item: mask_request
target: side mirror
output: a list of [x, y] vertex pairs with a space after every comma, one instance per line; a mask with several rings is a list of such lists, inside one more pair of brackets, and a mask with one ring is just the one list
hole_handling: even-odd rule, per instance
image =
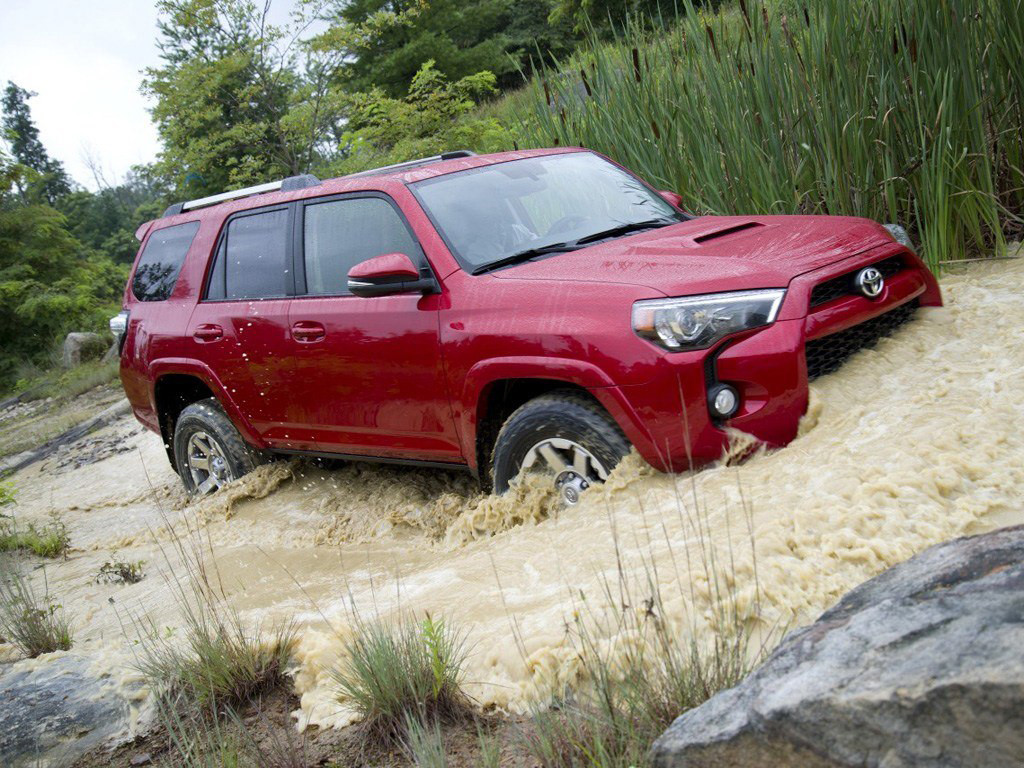
[[677, 193], [667, 190], [660, 190], [658, 194], [664, 199], [677, 209], [682, 210], [682, 205], [683, 201], [682, 196]]
[[351, 268], [348, 274], [348, 289], [354, 295], [364, 297], [372, 297], [415, 292], [434, 292], [438, 287], [433, 277], [422, 277], [420, 272], [409, 257], [403, 253], [388, 253], [364, 261]]

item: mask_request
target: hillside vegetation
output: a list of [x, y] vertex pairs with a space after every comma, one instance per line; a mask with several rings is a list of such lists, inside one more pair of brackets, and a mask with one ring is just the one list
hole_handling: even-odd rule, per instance
[[577, 69], [547, 67], [531, 84], [530, 116], [519, 128], [521, 145], [582, 145], [607, 153], [654, 183], [680, 192], [690, 209], [701, 212], [802, 213], [864, 216], [907, 225], [931, 265], [989, 252], [1008, 231], [1019, 232], [1024, 192], [1024, 74], [1024, 7], [1019, 0], [816, 0], [787, 11], [748, 0], [738, 4], [739, 13], [705, 15], [683, 0], [684, 15], [668, 33], [649, 34], [641, 23], [632, 23], [614, 46], [594, 46]]
[[699, 213], [804, 213], [857, 215], [903, 223], [931, 265], [998, 252], [1006, 238], [1020, 236], [1024, 195], [1024, 0], [706, 0], [467, 0], [305, 0], [284, 27], [268, 25], [263, 9], [249, 0], [160, 0], [159, 65], [144, 72], [141, 88], [152, 97], [162, 149], [155, 161], [93, 194], [78, 187], [40, 145], [27, 104], [32, 94], [8, 83], [3, 120], [7, 151], [0, 144], [0, 392], [26, 388], [54, 359], [55, 346], [68, 330], [100, 330], [117, 305], [134, 249], [133, 229], [172, 202], [301, 172], [329, 177], [460, 147], [482, 152], [551, 145], [581, 145], [604, 152], [659, 186], [679, 191], [689, 209]]

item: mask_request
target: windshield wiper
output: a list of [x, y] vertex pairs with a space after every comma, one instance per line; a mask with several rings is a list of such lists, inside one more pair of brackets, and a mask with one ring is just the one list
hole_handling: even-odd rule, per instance
[[472, 270], [471, 274], [476, 275], [502, 267], [528, 261], [538, 256], [575, 250], [583, 247], [587, 244], [600, 240], [620, 236], [647, 229], [678, 223], [678, 220], [669, 218], [660, 218], [621, 225], [570, 241], [551, 244], [525, 250], [476, 267]]
[[621, 236], [647, 229], [664, 226], [671, 224], [678, 223], [676, 219], [666, 218], [660, 218], [625, 224], [582, 237], [574, 241], [572, 245], [578, 246], [604, 239]]
[[561, 242], [524, 250], [485, 264], [476, 267], [470, 272], [473, 276], [502, 267], [530, 260], [538, 256], [575, 250], [580, 246], [575, 242]]

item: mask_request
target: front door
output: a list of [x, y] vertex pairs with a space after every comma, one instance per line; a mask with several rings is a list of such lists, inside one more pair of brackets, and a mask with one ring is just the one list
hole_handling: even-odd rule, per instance
[[394, 202], [384, 195], [360, 193], [306, 202], [301, 208], [301, 255], [296, 264], [299, 289], [289, 311], [294, 352], [293, 389], [304, 413], [304, 421], [320, 451], [411, 459], [460, 462], [462, 455], [443, 374], [438, 327], [438, 297], [410, 294], [360, 299], [347, 292], [347, 272], [352, 266], [374, 256], [396, 252], [406, 253], [415, 263], [426, 264], [421, 248]]

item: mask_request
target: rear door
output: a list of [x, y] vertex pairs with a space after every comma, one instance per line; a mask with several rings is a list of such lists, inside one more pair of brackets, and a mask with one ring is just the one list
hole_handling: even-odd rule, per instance
[[416, 264], [429, 268], [421, 247], [394, 201], [380, 193], [359, 193], [305, 201], [298, 212], [296, 276], [298, 292], [291, 306], [290, 321], [294, 346], [294, 392], [319, 451], [435, 461], [462, 461], [462, 452], [455, 429], [442, 368], [438, 328], [438, 297], [409, 294], [370, 298], [353, 297], [347, 290], [347, 272], [352, 266], [374, 256], [396, 252], [406, 253]]
[[241, 212], [228, 218], [220, 234], [212, 266], [209, 272], [203, 300], [194, 308], [188, 331], [194, 346], [194, 356], [209, 365], [241, 413], [264, 440], [273, 447], [303, 449], [312, 447], [307, 435], [301, 431], [301, 413], [295, 406], [290, 392], [293, 372], [290, 357], [293, 348], [289, 328], [289, 310], [295, 286], [291, 267], [295, 204], [285, 204]]

